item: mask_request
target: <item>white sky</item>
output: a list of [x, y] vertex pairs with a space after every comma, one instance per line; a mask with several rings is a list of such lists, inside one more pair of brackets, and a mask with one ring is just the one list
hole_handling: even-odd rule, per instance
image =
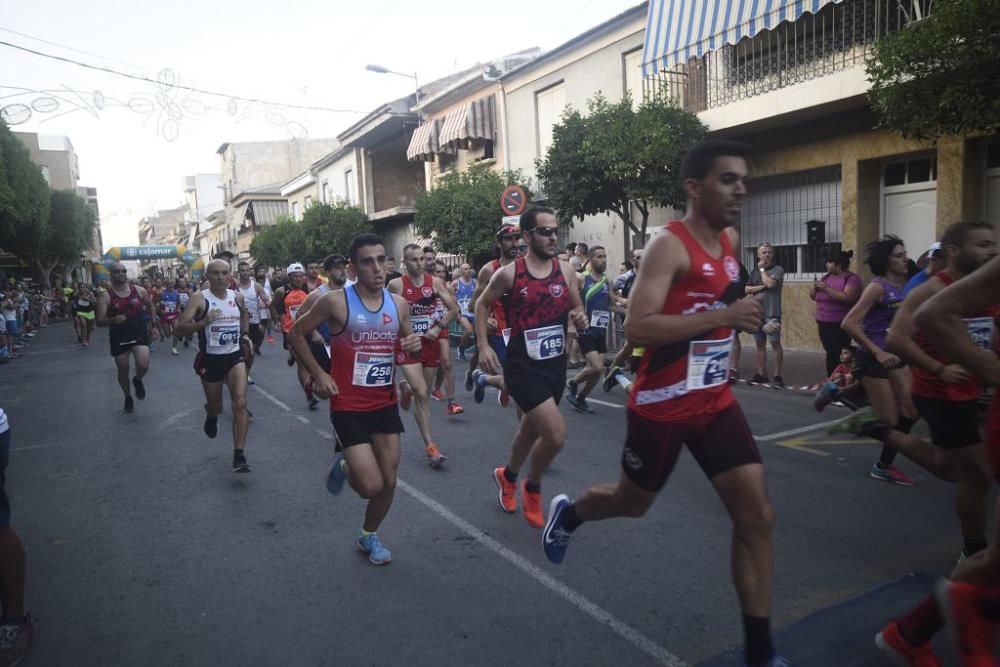
[[[11, 0], [0, 5], [0, 40], [40, 51], [157, 79], [160, 72], [168, 69], [178, 83], [253, 98], [366, 112], [380, 103], [408, 94], [414, 85], [410, 79], [366, 72], [366, 62], [416, 74], [423, 83], [479, 62], [533, 46], [549, 49], [634, 5], [639, 0], [592, 0], [570, 1], [506, 0], [499, 4], [461, 0], [323, 0], [303, 0], [285, 4], [255, 0], [151, 0], [77, 2]], [[311, 137], [332, 137], [359, 118], [360, 114], [301, 111], [238, 102], [234, 110], [227, 98], [167, 89], [43, 58], [0, 45], [0, 107], [17, 103], [34, 107], [30, 119], [12, 130], [69, 136], [79, 157], [81, 184], [98, 188], [105, 247], [137, 244], [136, 222], [154, 210], [183, 204], [182, 176], [220, 171], [216, 149], [225, 141], [286, 139], [299, 122]], [[165, 107], [181, 118], [174, 125]]]

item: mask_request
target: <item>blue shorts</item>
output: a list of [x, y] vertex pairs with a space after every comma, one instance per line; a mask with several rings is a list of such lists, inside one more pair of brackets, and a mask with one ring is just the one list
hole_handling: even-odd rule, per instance
[[489, 335], [489, 343], [496, 355], [500, 364], [503, 365], [505, 361], [507, 346], [502, 335]]
[[8, 335], [12, 335], [16, 336], [19, 332], [17, 320], [6, 320], [6, 326]]
[[9, 500], [5, 492], [5, 472], [8, 464], [11, 438], [11, 432], [9, 428], [4, 433], [0, 434], [0, 530], [7, 528], [10, 524], [11, 514]]

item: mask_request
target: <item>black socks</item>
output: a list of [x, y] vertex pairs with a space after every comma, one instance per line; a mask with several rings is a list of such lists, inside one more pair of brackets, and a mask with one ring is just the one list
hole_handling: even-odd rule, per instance
[[769, 659], [775, 654], [770, 631], [770, 619], [765, 617], [754, 617], [743, 615], [742, 619], [745, 639], [745, 657], [748, 664], [759, 663]]

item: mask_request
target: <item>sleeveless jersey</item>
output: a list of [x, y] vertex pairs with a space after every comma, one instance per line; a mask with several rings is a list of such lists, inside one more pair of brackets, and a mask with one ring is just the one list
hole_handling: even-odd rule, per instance
[[882, 350], [886, 350], [886, 343], [887, 333], [896, 311], [903, 300], [902, 287], [897, 287], [884, 278], [876, 276], [872, 279], [872, 283], [877, 283], [883, 286], [883, 295], [880, 301], [872, 306], [863, 319], [862, 327], [865, 335], [877, 346]]
[[330, 398], [331, 411], [374, 411], [393, 405], [396, 400], [393, 386], [394, 358], [400, 323], [394, 299], [387, 289], [382, 289], [382, 306], [376, 311], [369, 310], [362, 301], [354, 286], [345, 286], [344, 291], [347, 307], [345, 327], [330, 339], [331, 375], [340, 393]]
[[471, 299], [476, 289], [478, 284], [476, 279], [470, 279], [467, 283], [460, 278], [456, 282], [456, 299], [459, 305], [461, 314], [467, 318], [475, 315], [470, 311]]
[[402, 276], [402, 296], [410, 306], [410, 321], [413, 332], [419, 336], [424, 336], [436, 318], [437, 304], [438, 299], [435, 293], [430, 276], [424, 276], [422, 286], [417, 286], [411, 281], [410, 276], [407, 274]]
[[585, 277], [581, 291], [581, 297], [586, 309], [586, 313], [589, 323], [587, 333], [591, 336], [603, 339], [610, 321], [610, 295], [607, 277], [603, 276], [596, 281], [589, 272]]
[[94, 302], [86, 298], [80, 297], [74, 300], [73, 305], [75, 311], [83, 313], [95, 313], [95, 306]]
[[[262, 284], [263, 291], [268, 301], [272, 300], [273, 293], [269, 279], [266, 278]], [[265, 320], [269, 318], [268, 308], [261, 304], [259, 304], [259, 316], [260, 320]]]
[[252, 281], [248, 287], [239, 286], [239, 290], [242, 294], [244, 299], [244, 303], [248, 313], [248, 320], [250, 324], [259, 324], [260, 316], [259, 300], [256, 289], [256, 282]]
[[173, 318], [178, 315], [179, 295], [177, 292], [172, 290], [168, 291], [164, 290], [160, 296], [160, 301], [163, 316], [167, 318]]
[[186, 288], [177, 291], [178, 297], [178, 302], [180, 310], [186, 309], [190, 299], [190, 290]]
[[[729, 407], [735, 401], [728, 380], [734, 331], [723, 327], [707, 332], [692, 339], [646, 349], [641, 360], [633, 391], [629, 400], [629, 409], [647, 419], [665, 422], [679, 422], [698, 416], [715, 414]], [[707, 253], [692, 235], [683, 221], [673, 221], [666, 227], [684, 246], [689, 257], [690, 267], [687, 273], [672, 284], [660, 312], [669, 315], [690, 315], [700, 312], [724, 308], [742, 295], [739, 266], [728, 233], [720, 232], [721, 257], [716, 258]]]
[[[505, 340], [509, 339], [509, 334], [506, 311], [507, 303], [509, 299], [509, 293], [506, 293], [494, 302], [492, 309], [492, 314], [493, 318], [497, 323], [497, 332], [498, 334], [508, 329], [504, 335]], [[492, 260], [493, 272], [494, 274], [502, 268], [501, 262], [497, 259]]]
[[134, 284], [130, 284], [130, 291], [128, 295], [124, 297], [119, 296], [112, 287], [108, 289], [109, 299], [109, 304], [106, 315], [110, 318], [119, 315], [125, 315], [129, 320], [141, 318], [146, 311], [145, 305], [140, 297], [137, 289]]
[[[956, 384], [945, 383], [941, 378], [915, 365], [911, 367], [912, 381], [912, 394], [920, 397], [951, 401], [969, 401], [978, 399], [981, 391], [981, 383], [978, 378], [972, 377], [964, 382]], [[994, 322], [998, 309], [994, 306], [974, 317], [964, 319], [968, 333], [978, 347], [987, 351], [992, 349], [994, 328]], [[934, 359], [944, 364], [952, 363], [936, 351], [923, 334], [917, 332], [914, 339], [921, 349]], [[955, 280], [943, 270], [934, 275], [945, 285], [949, 285]]]
[[529, 273], [525, 258], [520, 257], [515, 260], [514, 281], [508, 297], [507, 311], [510, 334], [505, 364], [522, 364], [554, 368], [565, 368], [565, 339], [570, 301], [569, 290], [557, 258], [552, 258], [550, 274], [542, 278], [536, 278]]
[[304, 288], [292, 288], [289, 286], [284, 296], [283, 301], [284, 311], [281, 318], [282, 331], [286, 333], [290, 331], [298, 314], [299, 309], [308, 296], [308, 292]]
[[227, 288], [225, 298], [220, 298], [213, 294], [210, 289], [202, 290], [206, 305], [206, 309], [199, 320], [204, 319], [209, 311], [216, 309], [221, 311], [222, 315], [210, 323], [204, 328], [198, 331], [199, 345], [201, 352], [212, 355], [221, 355], [232, 354], [240, 350], [240, 311], [236, 299], [236, 291]]

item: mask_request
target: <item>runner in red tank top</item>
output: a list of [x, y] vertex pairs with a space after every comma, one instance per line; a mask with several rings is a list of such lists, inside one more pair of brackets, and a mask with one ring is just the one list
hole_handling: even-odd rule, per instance
[[[518, 243], [521, 237], [519, 227], [509, 224], [504, 224], [499, 228], [494, 237], [499, 257], [490, 261], [479, 270], [478, 283], [470, 301], [470, 311], [475, 313], [478, 300], [496, 272], [516, 259], [518, 255]], [[477, 343], [476, 350], [470, 360], [465, 379], [465, 390], [474, 391], [474, 399], [478, 404], [484, 400], [486, 387], [491, 386], [499, 390], [498, 401], [502, 408], [509, 404], [509, 396], [502, 373], [488, 374], [479, 369], [479, 341], [483, 340], [479, 327], [479, 319], [475, 318], [475, 325], [477, 333]], [[507, 341], [509, 334], [506, 318], [506, 306], [508, 295], [504, 294], [496, 301], [488, 312], [485, 324], [486, 340], [502, 365], [506, 355]]]
[[772, 566], [772, 515], [763, 468], [757, 446], [727, 383], [733, 329], [758, 330], [761, 324], [761, 306], [757, 297], [740, 298], [739, 267], [734, 249], [739, 247], [733, 225], [738, 222], [747, 177], [746, 148], [737, 142], [710, 139], [691, 148], [685, 157], [680, 171], [687, 196], [687, 217], [654, 237], [645, 249], [642, 265], [630, 296], [626, 329], [629, 341], [646, 348], [628, 409], [628, 432], [621, 463], [623, 474], [617, 483], [592, 487], [573, 504], [564, 494], [553, 499], [542, 543], [549, 560], [561, 563], [571, 534], [583, 522], [622, 516], [644, 516], [668, 478], [685, 444], [714, 486], [733, 522], [732, 570], [743, 616], [745, 661], [749, 665], [785, 665], [774, 650], [769, 627]]
[[[508, 293], [507, 315], [510, 337], [503, 368], [505, 381], [510, 395], [524, 414], [513, 442], [511, 455], [506, 466], [494, 469], [494, 477], [499, 489], [499, 503], [502, 510], [509, 513], [516, 512], [516, 480], [523, 462], [531, 455], [531, 468], [521, 487], [524, 517], [531, 527], [541, 528], [544, 522], [541, 504], [541, 483], [543, 475], [565, 442], [566, 425], [558, 404], [562, 396], [566, 372], [565, 340], [568, 317], [581, 329], [587, 325], [575, 272], [571, 264], [556, 259], [558, 223], [551, 208], [533, 208], [521, 215], [521, 229], [528, 246], [528, 253], [494, 273], [488, 285], [476, 304], [477, 335], [483, 339], [487, 334], [486, 320], [495, 302]], [[501, 365], [494, 350], [484, 347], [480, 352], [480, 366], [488, 373], [497, 374]]]
[[[917, 641], [922, 655], [930, 654], [929, 637], [939, 629], [940, 623], [917, 623], [921, 636], [913, 636], [914, 620], [943, 617], [950, 627], [964, 664], [992, 664], [995, 659], [991, 640], [995, 626], [1000, 620], [1000, 500], [998, 500], [990, 530], [989, 544], [985, 551], [974, 558], [961, 561], [947, 580], [939, 584], [935, 595], [926, 597], [914, 611], [889, 627], [897, 627], [891, 634], [900, 639], [898, 627], [909, 626], [912, 641]], [[1000, 366], [994, 342], [992, 349], [984, 350], [979, 341], [971, 336], [968, 320], [1000, 304], [1000, 258], [994, 257], [982, 268], [942, 289], [917, 309], [914, 321], [928, 341], [940, 354], [973, 373], [990, 387], [1000, 387]], [[995, 394], [989, 410], [986, 434], [986, 444], [994, 483], [1000, 483], [1000, 394]]]
[[[994, 466], [988, 471], [977, 423], [977, 401], [980, 391], [980, 379], [996, 386], [1000, 378], [994, 344], [995, 318], [1000, 297], [1000, 266], [994, 258], [996, 251], [992, 226], [987, 223], [958, 223], [950, 226], [941, 238], [941, 250], [945, 256], [946, 268], [909, 293], [893, 319], [887, 342], [889, 349], [913, 366], [913, 402], [929, 426], [936, 450], [935, 468], [917, 460], [940, 476], [942, 470], [957, 479], [956, 508], [964, 538], [963, 558], [939, 593], [943, 605], [934, 613], [939, 601], [929, 595], [911, 612], [886, 626], [875, 641], [889, 655], [933, 656], [929, 642], [942, 626], [942, 614], [955, 623], [963, 664], [993, 664], [992, 646], [982, 645], [983, 637], [992, 636], [979, 612], [980, 591], [966, 582], [1000, 588], [1000, 512], [995, 515], [992, 526], [987, 524], [991, 479], [1000, 482], [1000, 399], [994, 398], [987, 424], [987, 451]], [[886, 436], [884, 441], [917, 461], [909, 449], [918, 439], [873, 423]], [[1000, 609], [1000, 602], [994, 592], [993, 609]], [[1000, 613], [989, 621], [1000, 621]]]
[[96, 323], [98, 327], [110, 326], [109, 338], [111, 350], [117, 369], [117, 378], [124, 395], [124, 411], [129, 414], [135, 410], [130, 388], [130, 355], [135, 357], [135, 374], [131, 381], [139, 400], [144, 400], [146, 391], [142, 379], [148, 371], [150, 358], [148, 318], [154, 316], [153, 304], [147, 291], [142, 287], [134, 285], [127, 280], [127, 270], [124, 264], [117, 262], [109, 270], [111, 279], [108, 291], [101, 294], [97, 304]]
[[[327, 480], [328, 490], [335, 495], [340, 493], [345, 481], [368, 502], [357, 544], [367, 555], [371, 564], [382, 565], [392, 562], [392, 554], [382, 544], [376, 532], [392, 505], [400, 454], [400, 435], [403, 431], [393, 390], [394, 358], [397, 343], [406, 354], [419, 352], [421, 343], [410, 327], [409, 307], [405, 300], [384, 288], [386, 255], [382, 240], [373, 233], [356, 236], [350, 246], [350, 260], [356, 271], [357, 281], [355, 285], [327, 292], [299, 317], [289, 333], [289, 341], [300, 361], [314, 379], [314, 390], [318, 396], [331, 398], [331, 419], [343, 452], [337, 452]], [[325, 322], [331, 334], [331, 367], [323, 369], [309, 350], [308, 336]]]
[[[401, 354], [397, 356], [396, 362], [402, 369], [405, 381], [400, 388], [400, 400], [405, 410], [411, 399], [414, 403], [414, 417], [424, 442], [429, 463], [434, 467], [438, 467], [446, 459], [432, 439], [430, 421], [429, 398], [440, 356], [438, 337], [459, 314], [459, 306], [443, 281], [424, 273], [424, 252], [417, 244], [409, 244], [403, 248], [404, 275], [391, 281], [387, 287], [394, 294], [401, 295], [408, 305], [411, 325], [414, 331], [422, 340], [422, 348], [417, 355]], [[442, 300], [447, 310], [444, 316], [439, 319], [436, 314], [436, 303], [438, 299]]]

